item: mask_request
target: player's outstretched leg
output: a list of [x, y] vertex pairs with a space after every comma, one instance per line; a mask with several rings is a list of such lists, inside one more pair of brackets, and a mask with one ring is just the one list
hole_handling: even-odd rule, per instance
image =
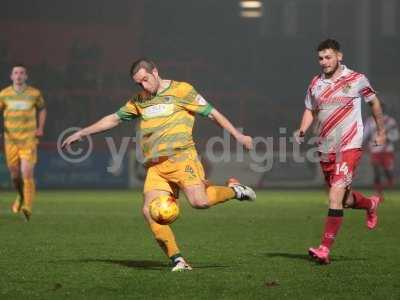
[[230, 183], [229, 186], [222, 186], [199, 184], [184, 186], [182, 188], [190, 203], [194, 208], [201, 209], [205, 209], [218, 204], [234, 199], [241, 201], [253, 201], [257, 198], [254, 190], [247, 186], [242, 185], [237, 181], [233, 182], [235, 183]]
[[248, 186], [242, 185], [239, 181], [239, 180], [233, 177], [232, 177], [228, 179], [227, 184], [230, 187], [235, 191], [235, 198], [239, 200], [240, 201], [255, 201], [256, 199], [256, 194], [254, 190]]
[[348, 206], [354, 209], [362, 209], [366, 211], [366, 224], [368, 228], [372, 230], [377, 227], [378, 221], [378, 216], [377, 211], [379, 206], [383, 199], [383, 197], [374, 195], [369, 197], [365, 196], [359, 192], [355, 191], [352, 191], [351, 196], [349, 200]]
[[166, 225], [161, 225], [155, 222], [151, 217], [149, 211], [149, 203], [155, 198], [161, 195], [168, 194], [168, 192], [155, 190], [145, 193], [144, 197], [143, 214], [153, 234], [155, 239], [163, 251], [170, 259], [173, 266], [172, 271], [188, 271], [192, 270], [191, 266], [187, 263], [181, 254], [176, 242], [174, 234], [170, 226]]

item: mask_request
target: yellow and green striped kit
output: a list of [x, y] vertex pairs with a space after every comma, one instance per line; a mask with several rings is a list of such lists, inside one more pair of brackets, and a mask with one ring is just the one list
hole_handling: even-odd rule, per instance
[[123, 106], [117, 113], [120, 119], [124, 121], [128, 121], [139, 118], [140, 142], [145, 159], [145, 163], [153, 159], [160, 157], [173, 155], [182, 150], [194, 147], [195, 144], [192, 135], [196, 112], [204, 116], [208, 116], [213, 107], [203, 99], [190, 84], [183, 82], [171, 81], [169, 87], [155, 95], [149, 95], [143, 92], [136, 95]]
[[28, 86], [23, 91], [18, 92], [11, 86], [10, 86], [0, 91], [0, 110], [3, 110], [4, 124], [4, 131], [5, 143], [17, 145], [21, 147], [38, 143], [37, 142], [36, 133], [37, 126], [36, 115], [37, 110], [44, 108], [44, 100], [41, 93], [38, 89]]

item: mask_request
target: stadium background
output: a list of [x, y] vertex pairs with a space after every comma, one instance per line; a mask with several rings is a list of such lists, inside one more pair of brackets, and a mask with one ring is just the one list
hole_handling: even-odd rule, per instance
[[[341, 41], [345, 56], [345, 62], [349, 67], [366, 73], [392, 116], [397, 117], [400, 111], [399, 63], [400, 44], [399, 3], [395, 0], [374, 1], [370, 0], [305, 0], [301, 2], [292, 0], [264, 0], [262, 8], [254, 11], [262, 16], [258, 18], [244, 18], [238, 1], [133, 1], [121, 0], [117, 2], [95, 0], [60, 2], [43, 0], [39, 1], [5, 1], [0, 12], [0, 86], [8, 86], [10, 67], [14, 62], [22, 62], [29, 67], [30, 83], [43, 91], [49, 111], [45, 136], [42, 140], [39, 162], [36, 173], [39, 187], [115, 188], [132, 186], [140, 188], [143, 172], [135, 161], [133, 152], [125, 156], [121, 169], [109, 174], [107, 170], [111, 159], [104, 140], [104, 136], [113, 136], [118, 147], [121, 138], [134, 135], [134, 125], [125, 124], [109, 133], [95, 137], [95, 147], [91, 157], [79, 164], [72, 164], [63, 160], [58, 153], [55, 144], [61, 132], [72, 126], [84, 126], [119, 108], [136, 89], [128, 75], [129, 63], [141, 56], [151, 57], [159, 66], [162, 77], [191, 82], [202, 95], [240, 127], [253, 136], [274, 137], [274, 141], [283, 136], [278, 128], [286, 128], [287, 136], [297, 127], [304, 106], [303, 101], [306, 88], [312, 76], [319, 71], [315, 50], [319, 41], [330, 36]], [[316, 165], [294, 163], [290, 160], [285, 163], [275, 163], [273, 168], [266, 176], [267, 186], [320, 186], [322, 182]], [[209, 174], [212, 180], [220, 181], [230, 175], [237, 175], [250, 184], [256, 184], [261, 174], [249, 169], [249, 156], [245, 161], [239, 164], [233, 160], [210, 165]], [[204, 152], [205, 144], [210, 137], [223, 134], [212, 122], [199, 119], [195, 132], [200, 152]], [[371, 173], [364, 156], [357, 183], [364, 186], [371, 183]], [[9, 187], [8, 172], [3, 162], [0, 168], [1, 186]]]

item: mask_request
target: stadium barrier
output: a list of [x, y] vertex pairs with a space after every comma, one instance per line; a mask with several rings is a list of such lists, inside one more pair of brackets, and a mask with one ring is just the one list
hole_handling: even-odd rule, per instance
[[[46, 147], [39, 150], [39, 158], [35, 173], [38, 187], [42, 189], [51, 188], [142, 188], [145, 177], [145, 170], [143, 166], [135, 157], [136, 152], [131, 149], [122, 159], [122, 163], [114, 168], [111, 154], [105, 149], [95, 149], [87, 159], [78, 163], [71, 163], [62, 158], [54, 147]], [[256, 159], [247, 153], [233, 153], [228, 158], [221, 153], [216, 153], [210, 158], [205, 155], [201, 155], [208, 179], [215, 183], [222, 184], [230, 177], [236, 177], [245, 183], [255, 187], [264, 188], [317, 188], [325, 186], [318, 162], [311, 162], [306, 160], [302, 162], [297, 162], [291, 153], [286, 153], [284, 162], [281, 153], [275, 152], [269, 156], [268, 161], [259, 159], [263, 155], [260, 152]], [[371, 187], [373, 175], [368, 156], [365, 152], [357, 170], [354, 186], [363, 187]], [[4, 161], [4, 154], [0, 152], [0, 188], [6, 189], [11, 187], [10, 177]], [[396, 177], [398, 178], [399, 163], [396, 159]], [[396, 153], [397, 158], [400, 153]]]

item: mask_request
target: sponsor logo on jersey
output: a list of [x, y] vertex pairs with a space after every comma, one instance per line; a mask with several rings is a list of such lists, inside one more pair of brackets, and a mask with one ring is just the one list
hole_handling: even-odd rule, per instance
[[352, 100], [355, 98], [351, 97], [343, 96], [338, 96], [338, 97], [318, 98], [317, 100], [317, 104], [319, 108], [325, 108], [325, 109], [330, 106], [334, 106], [341, 105], [339, 106], [348, 105], [353, 105]]
[[169, 116], [169, 115], [173, 114], [174, 110], [174, 108], [173, 104], [156, 104], [158, 105], [153, 105], [144, 109], [143, 112], [143, 117], [144, 119], [148, 119], [152, 118]]
[[27, 110], [31, 109], [31, 103], [30, 103], [26, 101], [17, 100], [13, 100], [11, 101], [7, 101], [7, 103], [8, 109], [17, 110]]

